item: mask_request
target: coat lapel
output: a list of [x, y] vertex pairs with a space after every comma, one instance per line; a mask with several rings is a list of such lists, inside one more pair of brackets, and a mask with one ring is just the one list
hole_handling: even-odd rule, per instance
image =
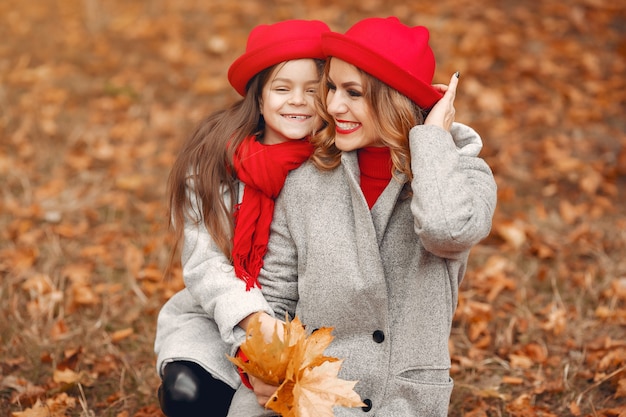
[[[397, 202], [403, 189], [403, 185], [393, 177], [390, 182], [372, 208], [371, 215], [376, 233], [378, 245], [381, 245], [384, 236], [384, 232], [387, 228], [388, 223], [394, 211]], [[402, 181], [407, 177], [403, 174], [398, 178]]]
[[[342, 162], [351, 191], [351, 195], [356, 225], [358, 232], [366, 234], [369, 240], [374, 234], [376, 237], [376, 241], [380, 246], [385, 231], [403, 187], [399, 181], [393, 178], [383, 192], [370, 211], [360, 186], [360, 170], [358, 166], [358, 160], [356, 151], [344, 152], [342, 155]], [[400, 174], [399, 179], [404, 182], [406, 178], [405, 174]], [[358, 230], [360, 226], [362, 230]]]
[[[382, 241], [385, 229], [386, 229], [403, 187], [403, 185], [393, 177], [389, 183], [370, 211], [362, 191], [359, 178], [361, 173], [359, 169], [359, 163], [356, 151], [344, 152], [342, 155], [342, 162], [350, 188], [350, 192], [352, 200], [352, 205], [354, 212], [356, 227], [368, 228], [362, 231], [369, 237], [376, 236], [376, 241], [380, 245]], [[401, 173], [399, 179], [404, 182], [406, 176]]]

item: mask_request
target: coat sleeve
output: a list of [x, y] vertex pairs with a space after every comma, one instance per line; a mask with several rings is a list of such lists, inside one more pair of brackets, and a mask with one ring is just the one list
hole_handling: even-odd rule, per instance
[[[254, 288], [247, 292], [245, 282], [236, 277], [233, 266], [228, 259], [217, 246], [202, 221], [197, 221], [201, 212], [201, 203], [197, 200], [193, 191], [193, 182], [188, 182], [188, 193], [191, 203], [191, 208], [185, 219], [181, 258], [183, 279], [186, 287], [196, 301], [206, 313], [208, 318], [214, 320], [218, 326], [222, 339], [228, 343], [236, 343], [241, 341], [245, 334], [238, 324], [242, 319], [255, 312], [262, 311], [272, 314], [269, 306], [258, 288]], [[230, 197], [226, 191], [224, 197], [228, 203]]]
[[297, 201], [297, 197], [290, 196], [289, 177], [276, 201], [268, 245], [268, 249], [264, 259], [264, 265], [260, 272], [259, 279], [263, 294], [273, 309], [276, 318], [284, 320], [287, 314], [290, 318], [295, 317], [296, 305], [298, 301], [298, 250], [289, 228], [287, 204], [291, 201]]
[[458, 259], [464, 256], [467, 251], [490, 233], [497, 195], [497, 187], [491, 169], [479, 155], [482, 148], [481, 138], [472, 128], [459, 123], [454, 123], [450, 133], [436, 126], [416, 126], [410, 131], [411, 165], [413, 176], [412, 187], [413, 193], [411, 205], [415, 230], [426, 249], [437, 256], [452, 259]]

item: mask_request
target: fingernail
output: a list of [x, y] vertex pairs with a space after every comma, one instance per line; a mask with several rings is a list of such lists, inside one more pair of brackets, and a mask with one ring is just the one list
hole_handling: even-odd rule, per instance
[[458, 70], [455, 74], [455, 75], [458, 79], [460, 77], [460, 73]]

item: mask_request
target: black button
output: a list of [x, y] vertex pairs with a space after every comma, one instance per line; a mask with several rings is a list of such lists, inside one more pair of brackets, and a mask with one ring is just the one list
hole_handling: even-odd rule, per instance
[[362, 407], [362, 409], [365, 413], [366, 412], [370, 411], [372, 408], [372, 402], [370, 399], [366, 399], [362, 402], [366, 405]]
[[385, 339], [384, 332], [380, 330], [376, 330], [373, 334], [373, 340], [377, 343], [382, 343], [384, 340]]

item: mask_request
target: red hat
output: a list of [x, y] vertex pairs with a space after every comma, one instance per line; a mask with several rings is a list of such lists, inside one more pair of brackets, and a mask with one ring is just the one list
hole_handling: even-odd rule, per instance
[[435, 60], [434, 55], [428, 43], [429, 39], [428, 29], [422, 26], [410, 27], [403, 24], [395, 16], [387, 18], [366, 18], [353, 25], [345, 34], [334, 33], [323, 33], [322, 38], [322, 47], [325, 55], [336, 57], [349, 63], [377, 78], [402, 93], [424, 109], [431, 107], [443, 96], [431, 86], [435, 70]]
[[315, 20], [286, 20], [273, 24], [256, 26], [249, 35], [246, 48], [246, 52], [233, 62], [228, 71], [228, 78], [230, 83], [240, 95], [244, 96], [246, 92], [246, 87], [251, 78], [259, 72], [271, 66], [288, 60], [309, 58], [326, 59], [321, 47], [321, 33], [330, 32], [328, 25], [323, 22]]

